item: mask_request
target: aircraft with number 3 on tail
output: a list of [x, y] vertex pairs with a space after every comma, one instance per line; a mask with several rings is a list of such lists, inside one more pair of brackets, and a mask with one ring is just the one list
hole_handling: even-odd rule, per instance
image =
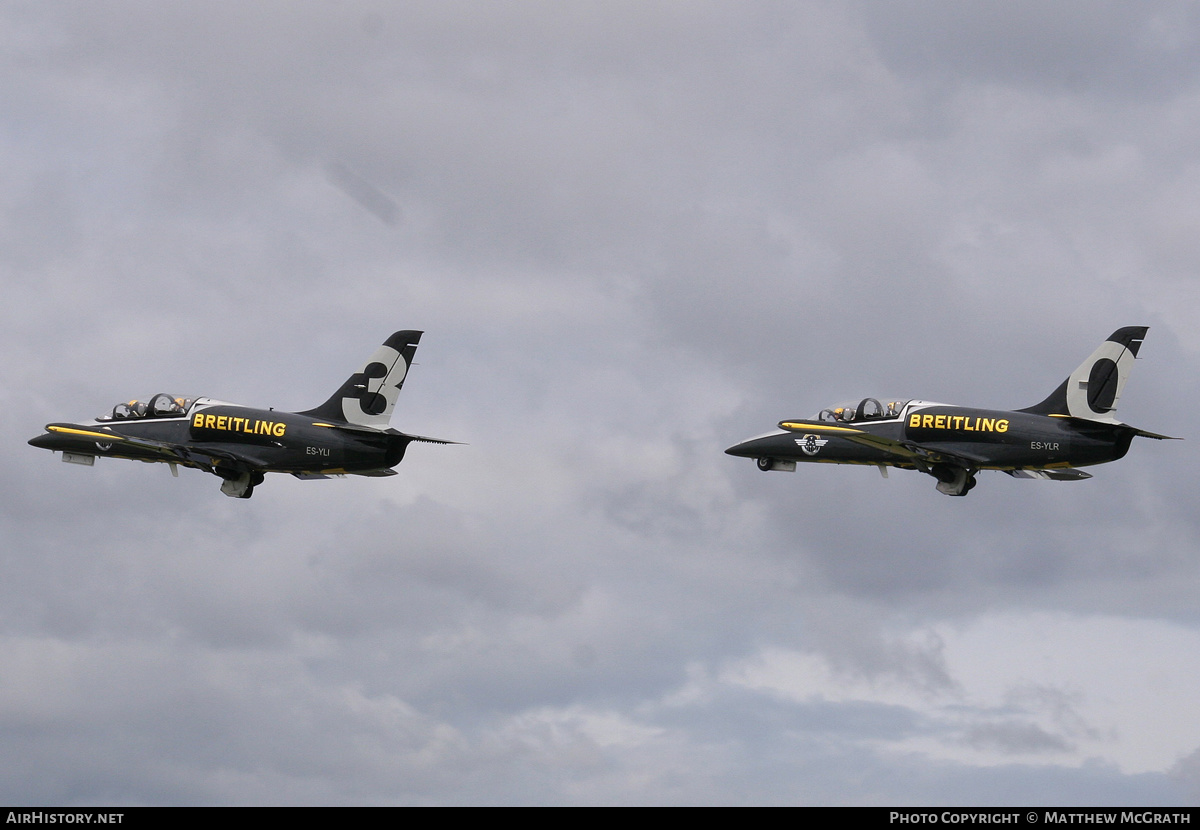
[[422, 331], [398, 331], [389, 337], [358, 372], [354, 373], [321, 407], [296, 413], [257, 409], [203, 397], [187, 398], [161, 392], [144, 403], [136, 400], [117, 404], [111, 412], [84, 423], [49, 423], [44, 434], [28, 441], [33, 446], [62, 452], [63, 461], [91, 466], [101, 456], [168, 463], [175, 476], [179, 465], [209, 472], [222, 479], [221, 491], [229, 496], [248, 499], [269, 472], [288, 473], [302, 479], [320, 479], [349, 474], [365, 476], [393, 476], [411, 441], [450, 444], [454, 442], [403, 433], [389, 426], [397, 398], [415, 354]]
[[1117, 421], [1116, 406], [1148, 328], [1135, 326], [1118, 329], [1045, 400], [1028, 408], [1012, 411], [976, 409], [919, 400], [863, 399], [857, 403], [824, 409], [813, 419], [781, 420], [776, 431], [747, 440], [725, 450], [731, 455], [756, 459], [761, 471], [795, 471], [797, 462], [876, 465], [886, 479], [888, 467], [915, 470], [937, 478], [936, 490], [950, 496], [965, 496], [975, 485], [977, 471], [998, 470], [1017, 478], [1073, 481], [1092, 477], [1078, 468], [1118, 460], [1125, 455], [1134, 437], [1170, 439]]

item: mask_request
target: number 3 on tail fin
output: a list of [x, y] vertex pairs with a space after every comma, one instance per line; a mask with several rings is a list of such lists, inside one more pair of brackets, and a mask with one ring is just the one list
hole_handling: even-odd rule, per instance
[[319, 407], [301, 413], [309, 416], [378, 429], [387, 429], [401, 388], [423, 332], [407, 330], [394, 333], [379, 347], [362, 368], [347, 379], [332, 397]]

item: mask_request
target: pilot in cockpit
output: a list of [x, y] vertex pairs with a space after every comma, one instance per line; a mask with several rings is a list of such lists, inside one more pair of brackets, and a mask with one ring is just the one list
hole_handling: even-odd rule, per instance
[[165, 393], [160, 393], [154, 397], [151, 401], [149, 414], [153, 417], [170, 417], [184, 414], [185, 409], [183, 398], [177, 398]]
[[99, 420], [127, 420], [149, 418], [165, 418], [176, 417], [184, 415], [194, 399], [179, 397], [166, 393], [158, 393], [147, 404], [136, 399], [126, 402], [118, 403], [109, 414], [100, 416]]
[[111, 418], [114, 420], [123, 420], [141, 418], [145, 416], [146, 412], [146, 405], [135, 399], [128, 402], [119, 403], [113, 408]]

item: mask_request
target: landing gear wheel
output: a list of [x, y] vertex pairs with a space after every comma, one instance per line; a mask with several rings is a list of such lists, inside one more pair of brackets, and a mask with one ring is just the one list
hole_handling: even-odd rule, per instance
[[972, 470], [948, 464], [935, 464], [928, 472], [939, 481], [935, 488], [945, 495], [960, 497], [965, 496], [968, 491], [975, 486], [976, 480]]
[[242, 494], [236, 497], [244, 499], [250, 499], [256, 486], [262, 483], [265, 478], [265, 474], [261, 472], [254, 472], [249, 474], [249, 483]]
[[259, 472], [245, 472], [238, 474], [228, 470], [218, 469], [213, 471], [223, 479], [221, 486], [221, 492], [228, 496], [238, 498], [251, 498], [255, 484], [261, 483], [263, 479], [263, 474]]
[[768, 472], [772, 470], [775, 463], [774, 459], [770, 458], [757, 458], [757, 465], [760, 470], [764, 472]]

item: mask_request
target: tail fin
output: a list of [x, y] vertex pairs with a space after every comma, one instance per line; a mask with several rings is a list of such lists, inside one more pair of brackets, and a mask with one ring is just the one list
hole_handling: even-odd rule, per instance
[[1148, 328], [1143, 326], [1119, 328], [1049, 396], [1039, 404], [1019, 411], [1045, 415], [1059, 415], [1112, 424], [1119, 423], [1115, 416], [1116, 406]]
[[318, 407], [298, 414], [378, 429], [387, 429], [401, 388], [423, 332], [406, 330], [394, 333], [378, 348], [361, 370], [350, 376], [330, 399]]

